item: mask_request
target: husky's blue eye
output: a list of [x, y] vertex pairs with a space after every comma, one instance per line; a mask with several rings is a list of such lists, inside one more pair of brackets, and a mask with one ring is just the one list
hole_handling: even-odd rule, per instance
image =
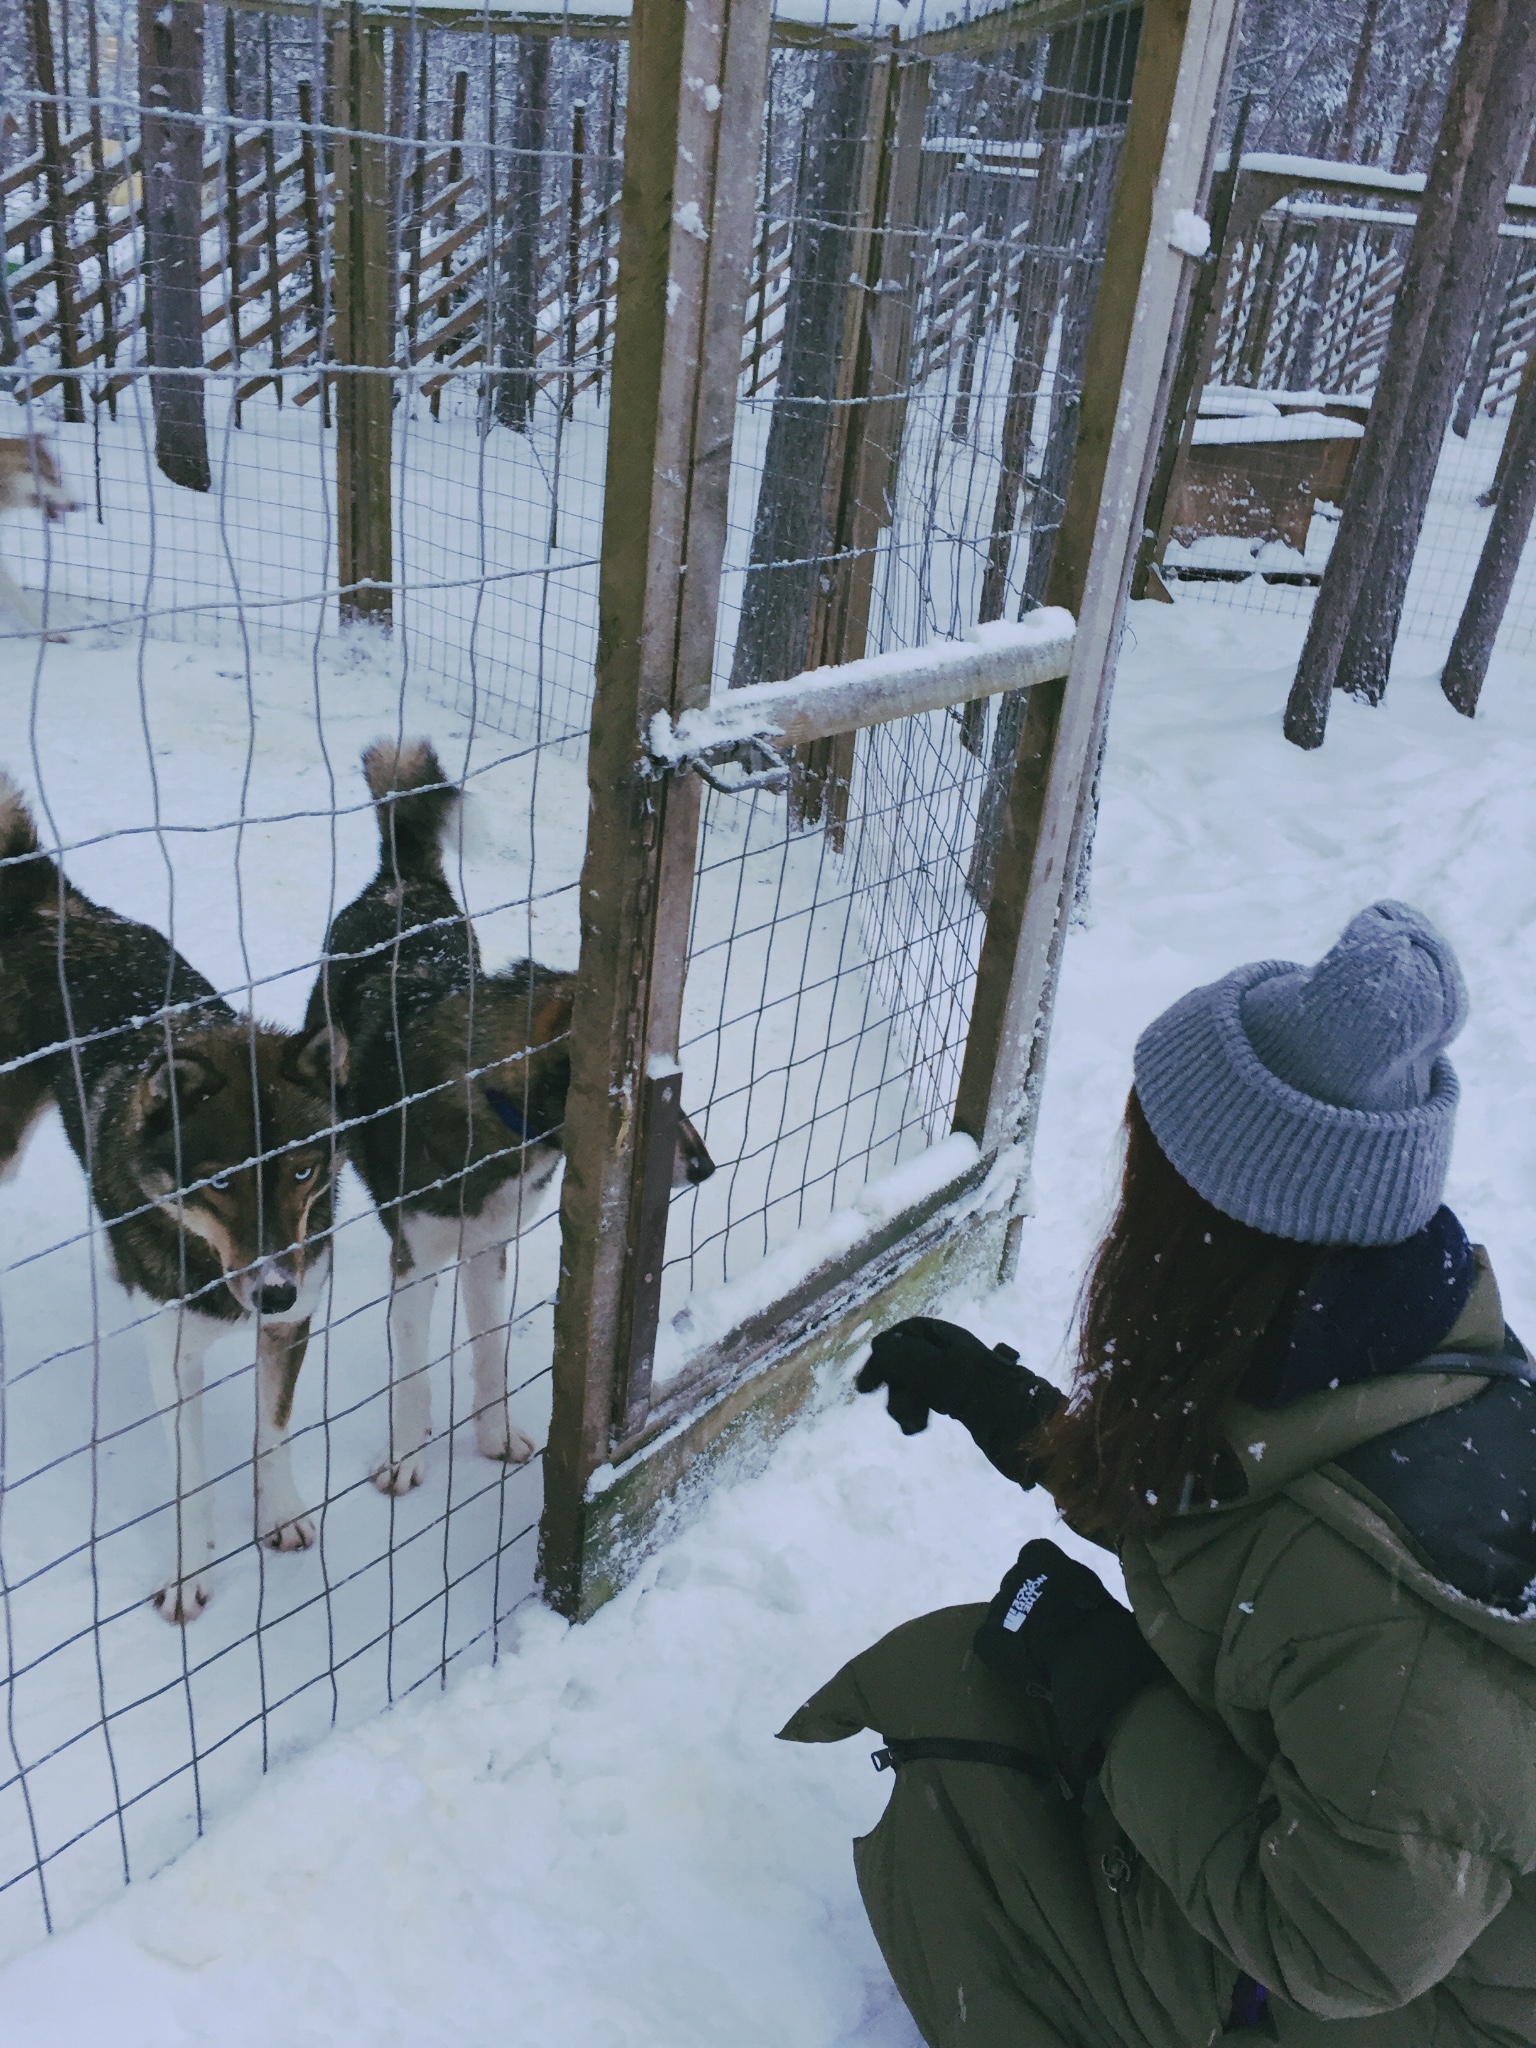
[[314, 1170], [312, 1166], [295, 1167], [294, 1172], [295, 1181], [301, 1183], [307, 1181], [312, 1175]]

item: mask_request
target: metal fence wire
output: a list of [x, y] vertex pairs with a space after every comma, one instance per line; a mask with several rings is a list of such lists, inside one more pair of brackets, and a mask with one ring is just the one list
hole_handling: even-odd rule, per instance
[[[0, 326], [0, 500], [9, 510], [0, 601], [0, 1141], [0, 1610], [7, 1646], [0, 1762], [0, 1952], [17, 1949], [168, 1858], [274, 1759], [482, 1655], [534, 1585], [560, 1234], [554, 1199], [585, 825], [629, 57], [621, 18], [454, 12], [31, 0], [0, 18], [5, 263]], [[884, 5], [824, 14], [786, 0], [775, 20], [716, 660], [719, 689], [923, 643], [1039, 604], [1067, 489], [1085, 354], [1136, 55], [1139, 8], [1092, 5], [974, 48]], [[951, 1119], [1019, 706], [1009, 699], [807, 747], [783, 787], [709, 794], [699, 846], [681, 1054], [684, 1102], [709, 1152], [670, 1212], [653, 1402], [679, 1398], [701, 1348], [877, 1217], [955, 1172]]]
[[[904, 56], [877, 41], [851, 50], [776, 49], [765, 121], [756, 285], [749, 305], [716, 664], [718, 690], [957, 635], [973, 622], [1016, 617], [1041, 602], [1070, 469], [1085, 348], [1134, 67], [1139, 11], [1122, 8], [1085, 17], [991, 55]], [[723, 1171], [674, 1197], [652, 1395], [668, 1400], [698, 1354], [869, 1227], [954, 1171], [950, 1131], [1006, 777], [1019, 741], [1017, 700], [903, 719], [804, 749], [788, 792], [706, 795], [689, 944], [682, 1058], [689, 1105]], [[889, 315], [861, 353], [844, 328], [872, 283]]]

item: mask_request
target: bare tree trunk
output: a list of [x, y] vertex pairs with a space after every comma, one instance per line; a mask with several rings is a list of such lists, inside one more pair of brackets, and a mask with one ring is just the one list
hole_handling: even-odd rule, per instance
[[499, 424], [527, 433], [536, 391], [537, 314], [542, 196], [542, 153], [548, 109], [550, 40], [541, 34], [517, 37], [518, 62], [513, 127], [513, 154], [509, 172], [511, 229], [506, 245], [502, 279], [503, 302], [499, 324], [501, 373], [497, 380], [495, 410]]
[[821, 53], [795, 197], [795, 226], [782, 349], [730, 686], [785, 679], [805, 666], [816, 582], [829, 544], [825, 472], [848, 284], [860, 159], [874, 56], [867, 46]]
[[1511, 417], [1504, 479], [1479, 561], [1441, 680], [1442, 691], [1453, 707], [1468, 717], [1474, 716], [1490, 658], [1536, 512], [1536, 405]]
[[[1469, 0], [1467, 19], [1402, 283], [1395, 302], [1385, 362], [1352, 476], [1341, 522], [1320, 588], [1285, 715], [1285, 737], [1305, 749], [1322, 744], [1331, 692], [1338, 680], [1351, 624], [1372, 572], [1378, 532], [1391, 507], [1397, 457], [1409, 431], [1423, 426], [1416, 412], [1417, 373], [1442, 286], [1462, 226], [1461, 217], [1477, 151], [1486, 185], [1491, 127], [1484, 119], [1489, 99], [1500, 91], [1501, 61], [1512, 55], [1504, 45], [1519, 42], [1522, 0]], [[1443, 434], [1443, 416], [1433, 442], [1436, 454]], [[1496, 205], [1502, 208], [1504, 192], [1497, 190]]]
[[1344, 162], [1352, 159], [1359, 133], [1361, 115], [1365, 106], [1382, 0], [1366, 0], [1361, 29], [1341, 123], [1337, 156]]
[[1338, 685], [1371, 705], [1384, 698], [1409, 580], [1437, 469], [1481, 308], [1487, 304], [1508, 190], [1524, 157], [1536, 111], [1536, 39], [1522, 5], [1505, 32], [1458, 211], [1455, 236], [1415, 373], [1408, 415], [1413, 427], [1399, 440], [1384, 515], [1376, 530], [1370, 564], [1350, 626], [1337, 676]]
[[172, 7], [139, 0], [139, 55], [144, 198], [144, 250], [157, 463], [169, 480], [201, 492], [211, 488], [204, 406], [201, 271], [204, 10], [199, 0], [179, 0]]

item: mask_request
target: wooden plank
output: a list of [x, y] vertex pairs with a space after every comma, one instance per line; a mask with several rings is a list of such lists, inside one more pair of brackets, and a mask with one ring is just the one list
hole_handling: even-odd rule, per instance
[[996, 871], [954, 1121], [987, 1151], [1028, 1134], [1037, 1052], [1043, 1055], [1057, 936], [1069, 908], [1071, 850], [1118, 648], [1128, 582], [1155, 453], [1185, 261], [1169, 240], [1175, 211], [1196, 206], [1237, 12], [1236, 0], [1147, 0], [1101, 285], [1090, 329], [1078, 440], [1046, 598], [1074, 609], [1078, 624], [1069, 678], [1031, 692]]
[[633, 27], [622, 211], [619, 310], [607, 458], [595, 694], [589, 756], [589, 832], [580, 893], [582, 935], [573, 1026], [551, 1432], [546, 1457], [540, 1565], [547, 1599], [566, 1613], [580, 1610], [586, 1566], [587, 1481], [635, 1412], [647, 1411], [654, 1328], [635, 1318], [641, 1195], [658, 1126], [645, 1129], [644, 1078], [676, 1063], [699, 806], [694, 779], [662, 783], [647, 773], [639, 738], [657, 711], [675, 715], [709, 698], [769, 41], [769, 0], [638, 0]]
[[621, 1587], [659, 1538], [705, 1496], [711, 1478], [723, 1468], [739, 1475], [800, 1412], [827, 1398], [828, 1377], [876, 1331], [909, 1316], [931, 1312], [948, 1294], [985, 1288], [996, 1279], [1008, 1225], [1004, 1209], [983, 1207], [957, 1220], [950, 1189], [940, 1198], [902, 1216], [881, 1233], [882, 1245], [862, 1244], [839, 1271], [823, 1269], [792, 1297], [765, 1312], [691, 1367], [652, 1412], [642, 1437], [616, 1455], [614, 1477], [586, 1503], [575, 1615], [585, 1618]]
[[386, 117], [384, 28], [353, 0], [333, 44], [337, 125], [350, 131], [335, 138], [337, 198], [333, 234], [334, 360], [340, 372], [333, 379], [336, 426], [337, 527], [341, 617], [347, 621], [371, 620], [388, 628], [392, 619], [391, 443], [394, 282], [389, 273], [388, 147], [383, 134]]
[[[309, 320], [317, 351], [324, 359], [329, 323], [324, 274], [319, 193], [324, 180], [316, 145], [312, 81], [308, 77], [297, 80], [296, 92], [301, 128], [300, 145], [304, 248], [309, 270]], [[322, 373], [318, 383], [323, 401], [323, 424], [330, 425], [329, 388]]]

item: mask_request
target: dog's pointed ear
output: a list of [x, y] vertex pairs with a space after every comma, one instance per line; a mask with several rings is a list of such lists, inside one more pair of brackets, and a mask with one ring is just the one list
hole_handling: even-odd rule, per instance
[[345, 1034], [334, 1023], [322, 1027], [305, 1040], [294, 1038], [284, 1064], [291, 1078], [325, 1090], [333, 1083], [339, 1087], [346, 1082], [349, 1064], [349, 1046]]
[[139, 1113], [145, 1121], [169, 1114], [173, 1092], [179, 1109], [185, 1113], [218, 1094], [225, 1086], [225, 1078], [214, 1065], [195, 1052], [181, 1050], [160, 1053], [141, 1076], [137, 1089]]

